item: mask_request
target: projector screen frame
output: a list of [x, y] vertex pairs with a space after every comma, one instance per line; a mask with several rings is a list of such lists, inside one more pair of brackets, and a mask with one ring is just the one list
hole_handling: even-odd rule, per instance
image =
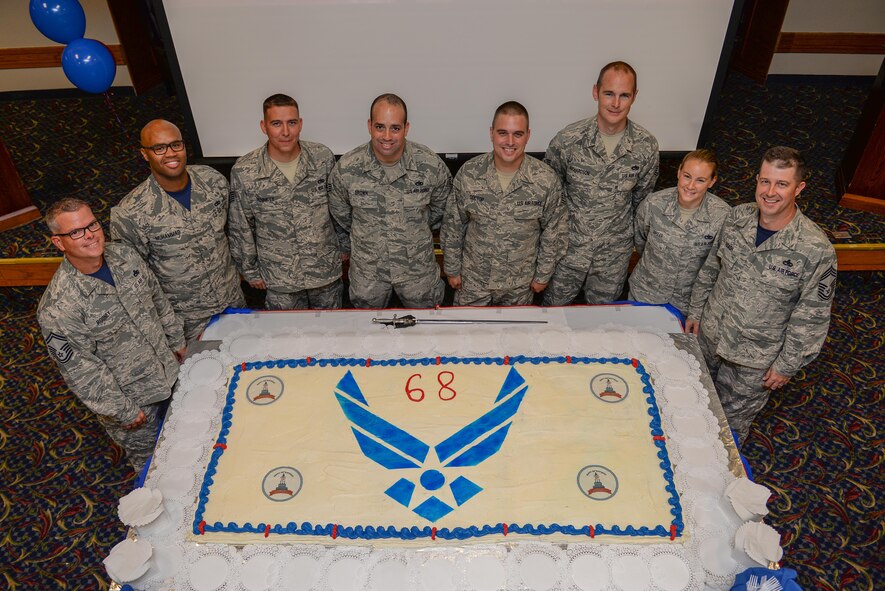
[[[184, 135], [189, 148], [189, 155], [191, 162], [205, 164], [218, 169], [227, 174], [238, 156], [205, 156], [175, 47], [163, 0], [145, 0], [153, 14], [159, 36], [165, 50], [172, 81], [185, 123]], [[715, 122], [720, 92], [727, 76], [731, 55], [736, 39], [742, 16], [745, 0], [733, 0], [731, 10], [706, 108], [695, 148], [705, 146]], [[454, 174], [462, 164], [481, 152], [469, 152], [447, 153], [439, 152], [441, 156]], [[689, 151], [685, 150], [663, 150], [659, 153], [663, 159], [681, 158]], [[530, 151], [526, 153], [542, 159], [544, 152]], [[335, 153], [336, 158], [340, 157], [341, 153]]]

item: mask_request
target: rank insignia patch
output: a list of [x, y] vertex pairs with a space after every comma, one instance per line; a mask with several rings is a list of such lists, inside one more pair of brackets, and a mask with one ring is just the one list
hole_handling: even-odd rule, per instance
[[820, 279], [818, 285], [818, 293], [819, 299], [823, 301], [829, 300], [833, 297], [835, 281], [837, 273], [834, 267], [830, 266], [823, 274]]
[[46, 344], [50, 352], [59, 363], [63, 364], [70, 360], [73, 354], [73, 350], [68, 341], [67, 337], [51, 332], [46, 339]]

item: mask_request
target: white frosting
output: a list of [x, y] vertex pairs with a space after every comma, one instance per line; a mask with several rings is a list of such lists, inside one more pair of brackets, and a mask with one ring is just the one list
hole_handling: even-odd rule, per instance
[[[668, 533], [673, 522], [666, 479], [650, 429], [649, 405], [639, 371], [630, 364], [607, 362], [523, 362], [510, 365], [463, 364], [324, 367], [238, 368], [230, 430], [224, 435], [226, 447], [216, 465], [203, 518], [207, 524], [272, 525], [307, 522], [320, 526], [461, 529], [505, 524], [571, 526], [577, 529], [593, 526], [603, 538], [614, 526], [655, 529]], [[291, 534], [208, 531], [193, 538], [202, 542], [298, 542], [309, 538]], [[361, 449], [352, 429], [412, 468], [391, 469], [371, 460]], [[470, 437], [455, 436], [464, 429], [508, 408], [512, 409]], [[503, 437], [480, 461], [457, 460], [481, 452], [485, 438]], [[419, 508], [426, 501], [446, 503], [449, 513], [428, 515]], [[410, 455], [395, 439], [402, 429], [423, 455]], [[459, 498], [456, 485], [465, 478], [478, 492], [466, 499]], [[395, 483], [412, 487], [405, 500], [384, 493]], [[504, 540], [506, 534], [453, 540], [459, 544]], [[552, 533], [541, 539], [568, 543], [581, 536]], [[630, 537], [623, 541], [660, 542], [664, 537]], [[372, 539], [342, 537], [339, 543], [373, 543]], [[536, 539], [533, 534], [513, 532], [507, 539]], [[423, 547], [434, 540], [420, 539], [401, 543]], [[382, 432], [375, 431], [365, 419], [382, 422]], [[350, 375], [359, 389], [338, 382]], [[425, 484], [423, 478], [432, 474], [444, 481]], [[344, 408], [361, 413], [359, 421], [344, 413]], [[333, 543], [326, 533], [318, 541]]]
[[[148, 537], [154, 547], [150, 570], [138, 581], [138, 588], [150, 591], [173, 588], [185, 590], [195, 589], [190, 583], [191, 573], [199, 557], [217, 553], [225, 557], [229, 575], [221, 589], [241, 589], [241, 567], [255, 552], [272, 555], [280, 568], [271, 588], [302, 590], [331, 588], [341, 556], [361, 561], [363, 574], [352, 581], [349, 588], [361, 591], [379, 589], [390, 560], [407, 566], [410, 588], [423, 588], [427, 575], [424, 568], [429, 556], [450, 556], [460, 588], [480, 589], [490, 575], [480, 567], [469, 568], [472, 561], [491, 557], [505, 568], [507, 589], [524, 588], [518, 558], [540, 546], [560, 557], [551, 564], [563, 589], [614, 589], [610, 573], [624, 551], [645, 560], [652, 575], [651, 589], [729, 589], [737, 572], [754, 564], [743, 552], [735, 561], [731, 544], [736, 527], [727, 520], [710, 528], [697, 525], [692, 518], [694, 504], [703, 499], [721, 496], [727, 483], [735, 480], [718, 454], [715, 464], [704, 466], [674, 461], [677, 488], [680, 493], [689, 541], [681, 544], [634, 546], [619, 543], [573, 542], [563, 549], [556, 545], [517, 543], [417, 550], [373, 547], [356, 554], [353, 546], [327, 546], [319, 544], [233, 546], [185, 541], [194, 521], [197, 486], [181, 502], [185, 508], [174, 533]], [[572, 330], [572, 345], [584, 356], [641, 355], [654, 381], [669, 443], [678, 445], [684, 434], [667, 419], [670, 406], [698, 408], [713, 425], [717, 423], [707, 408], [708, 396], [692, 366], [686, 375], [660, 373], [657, 365], [666, 366], [667, 357], [682, 356], [666, 335], [651, 333], [663, 343], [660, 349], [645, 349], [649, 333], [614, 325], [598, 330]], [[190, 467], [195, 480], [202, 480], [219, 429], [223, 395], [211, 415], [180, 411], [175, 402], [193, 385], [187, 373], [194, 360], [219, 353], [201, 353], [183, 364], [172, 414], [167, 419], [147, 486], [157, 488], [157, 482], [169, 473], [183, 470], [163, 463], [164, 446], [190, 440], [203, 448], [201, 459]], [[286, 339], [304, 355], [278, 350], [276, 343], [269, 347], [276, 358], [359, 356], [361, 337], [344, 328], [335, 334]], [[476, 355], [470, 337], [459, 336], [455, 330], [435, 326], [431, 336], [418, 326], [401, 341], [413, 356]], [[273, 314], [225, 317], [228, 327], [241, 322], [243, 330], [265, 322], [266, 339], [284, 338], [293, 333], [291, 329], [282, 335]], [[529, 354], [540, 354], [532, 348], [543, 328], [520, 326]], [[711, 447], [718, 443], [718, 431], [700, 437]], [[500, 336], [514, 327], [482, 327], [486, 331]], [[404, 357], [404, 351], [388, 348], [385, 357]], [[680, 587], [688, 571], [690, 582]]]

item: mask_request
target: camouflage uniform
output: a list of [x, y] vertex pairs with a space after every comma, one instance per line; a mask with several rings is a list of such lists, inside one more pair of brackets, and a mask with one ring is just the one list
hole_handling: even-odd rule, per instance
[[431, 229], [439, 225], [451, 188], [451, 175], [442, 160], [426, 146], [408, 141], [398, 166], [399, 174], [392, 182], [387, 172], [376, 158], [370, 144], [365, 144], [342, 156], [330, 175], [329, 207], [333, 217], [350, 234], [351, 248], [349, 274], [351, 303], [358, 308], [380, 308], [386, 306], [394, 289], [405, 307], [433, 307], [441, 302], [444, 290], [439, 267], [435, 259]]
[[720, 243], [710, 254], [700, 271], [692, 295], [688, 319], [701, 321], [700, 343], [707, 362], [716, 374], [716, 386], [730, 424], [744, 442], [754, 417], [767, 401], [770, 392], [762, 386], [762, 377], [769, 368], [784, 376], [791, 377], [819, 354], [827, 334], [836, 275], [836, 251], [819, 227], [799, 211], [787, 226], [756, 247], [755, 242], [759, 213], [755, 202], [734, 207], [726, 218], [721, 231]]
[[341, 260], [338, 241], [328, 209], [327, 178], [335, 163], [333, 153], [323, 144], [300, 141], [301, 151], [298, 172], [291, 183], [270, 158], [266, 144], [238, 159], [231, 172], [229, 231], [231, 253], [243, 277], [248, 281], [264, 280], [267, 286], [267, 309], [302, 308], [340, 308], [342, 303]]
[[567, 213], [562, 198], [562, 188], [558, 176], [546, 165], [528, 154], [505, 192], [501, 189], [492, 152], [474, 158], [464, 164], [456, 175], [440, 235], [445, 258], [444, 269], [448, 276], [462, 276], [462, 286], [456, 294], [456, 303], [460, 305], [531, 305], [533, 294], [530, 287], [532, 281], [547, 283], [559, 258], [566, 252], [568, 238]]
[[569, 214], [569, 246], [566, 254], [558, 263], [550, 284], [544, 293], [544, 305], [566, 305], [571, 303], [583, 286], [587, 304], [609, 303], [619, 297], [623, 288], [633, 247], [633, 211], [652, 190], [657, 179], [659, 166], [658, 142], [648, 131], [629, 120], [613, 156], [608, 155], [598, 128], [596, 116], [568, 125], [552, 139], [544, 159], [557, 173], [563, 182]]
[[220, 173], [206, 166], [187, 166], [191, 183], [191, 210], [187, 211], [163, 190], [152, 175], [128, 194], [111, 211], [110, 231], [112, 238], [129, 244], [146, 260], [179, 317], [183, 320], [187, 341], [195, 340], [211, 317], [229, 307], [245, 307], [245, 301], [241, 290], [239, 277], [232, 260], [225, 230], [227, 219], [229, 194], [227, 181]]
[[640, 258], [629, 279], [631, 300], [657, 304], [671, 304], [684, 314], [688, 311], [694, 281], [711, 248], [716, 248], [721, 226], [730, 208], [723, 200], [708, 192], [699, 206], [687, 220], [682, 221], [676, 187], [654, 193], [641, 202], [637, 209], [634, 224], [634, 243]]
[[[158, 402], [168, 398], [180, 368], [174, 353], [185, 345], [182, 325], [155, 278], [137, 252], [125, 245], [106, 244], [105, 257], [116, 286], [79, 272], [65, 258], [38, 304], [37, 317], [45, 342], [70, 390], [92, 411], [96, 413], [110, 436], [125, 450], [128, 459], [138, 472], [152, 453], [156, 440]], [[142, 409], [147, 420], [141, 427], [127, 431], [121, 427], [134, 421]]]

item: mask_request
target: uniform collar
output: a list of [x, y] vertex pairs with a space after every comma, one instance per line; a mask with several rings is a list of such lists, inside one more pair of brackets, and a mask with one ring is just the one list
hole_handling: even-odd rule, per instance
[[[791, 249], [795, 248], [799, 241], [800, 235], [800, 225], [802, 225], [805, 217], [797, 206], [795, 216], [787, 225], [757, 247], [757, 250], [771, 250], [777, 248], [786, 248]], [[743, 232], [749, 239], [752, 234], [752, 243], [755, 243], [756, 229], [759, 223], [759, 208], [754, 202], [750, 210], [753, 214], [745, 216], [735, 221], [735, 225], [743, 228]]]
[[[707, 192], [701, 204], [688, 221], [707, 222], [711, 221], [711, 216], [710, 199], [711, 193]], [[680, 216], [680, 212], [678, 200], [678, 189], [674, 187], [670, 189], [670, 197], [665, 201], [664, 212], [666, 216], [672, 219]]]
[[[116, 288], [104, 281], [81, 272], [72, 265], [66, 256], [58, 269], [67, 277], [76, 284], [84, 297], [93, 293], [106, 294], [116, 294]], [[106, 247], [104, 255], [104, 260], [112, 268], [108, 250]]]
[[[366, 145], [364, 172], [373, 173], [376, 178], [380, 180], [387, 178], [384, 165], [378, 160], [373, 150], [370, 141]], [[413, 160], [414, 150], [410, 141], [406, 140], [404, 151], [399, 162], [405, 171], [414, 170], [413, 165]]]
[[[272, 178], [277, 174], [281, 175], [286, 184], [290, 183], [285, 177], [282, 172], [273, 161], [269, 154], [267, 141], [260, 149], [258, 157], [258, 167], [257, 171], [262, 178]], [[305, 147], [303, 142], [300, 142], [301, 149], [300, 158], [300, 165], [293, 182], [297, 183], [307, 175], [308, 171], [312, 169], [312, 161]]]
[[[528, 159], [531, 157], [526, 153], [525, 157], [510, 182], [507, 189], [504, 193], [509, 193], [523, 184], [533, 182], [529, 170]], [[484, 176], [487, 182], [494, 186], [499, 183], [498, 172], [495, 166], [493, 151], [485, 154], [486, 159]]]
[[[591, 118], [589, 127], [583, 141], [584, 146], [591, 148], [598, 153], [607, 155], [598, 124], [598, 115]], [[616, 148], [614, 156], [616, 157], [622, 154], [631, 152], [634, 144], [635, 126], [628, 117], [623, 136]]]
[[[372, 148], [372, 142], [366, 143], [366, 163], [364, 170], [368, 171], [375, 170], [379, 170], [383, 172], [384, 166], [375, 154], [375, 152]], [[405, 170], [413, 170], [412, 165], [413, 156], [416, 151], [412, 147], [412, 142], [406, 139], [406, 146], [399, 160]]]
[[[149, 184], [152, 194], [159, 197], [165, 203], [176, 208], [185, 215], [190, 215], [194, 209], [194, 205], [192, 200], [190, 211], [185, 208], [167, 192], [164, 188], [160, 186], [156, 178], [151, 174], [149, 178]], [[187, 164], [186, 168], [190, 184], [192, 194], [199, 192], [200, 183], [199, 178], [195, 175], [191, 166]], [[161, 206], [166, 208], [166, 205]]]

